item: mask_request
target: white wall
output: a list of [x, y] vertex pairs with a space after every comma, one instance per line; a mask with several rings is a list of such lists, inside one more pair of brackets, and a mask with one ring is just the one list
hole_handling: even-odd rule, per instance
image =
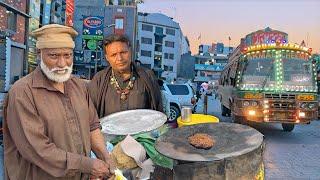
[[[155, 39], [154, 35], [155, 31], [155, 27], [163, 27], [163, 34], [166, 35], [163, 39], [162, 50], [162, 69], [164, 69], [164, 65], [173, 67], [173, 72], [162, 72], [162, 76], [167, 78], [172, 79], [177, 77], [177, 66], [180, 61], [182, 52], [183, 40], [185, 41], [183, 34], [178, 23], [174, 21], [169, 17], [163, 14], [157, 13], [151, 13], [145, 16], [138, 15], [138, 37], [140, 45], [139, 60], [144, 64], [151, 64], [151, 68], [155, 67], [154, 66], [154, 55]], [[147, 24], [153, 26], [153, 32], [146, 31], [142, 31], [142, 24]], [[141, 37], [152, 38], [152, 45], [148, 44], [141, 44]], [[147, 57], [141, 56], [141, 50], [152, 51], [152, 57]], [[164, 59], [164, 53], [170, 53], [174, 54], [174, 60], [168, 59]], [[166, 34], [166, 28], [175, 29], [175, 35]], [[165, 46], [165, 41], [170, 41], [174, 42], [174, 48], [168, 47]], [[189, 47], [184, 47], [185, 50]]]
[[[138, 22], [138, 34], [137, 39], [139, 40], [139, 44], [140, 48], [138, 55], [140, 61], [144, 64], [151, 64], [152, 69], [154, 65], [154, 45], [155, 41], [154, 36], [154, 32], [144, 31], [142, 31], [142, 23], [140, 22]], [[141, 41], [141, 37], [151, 38], [152, 40], [152, 44], [142, 44]], [[145, 50], [150, 51], [152, 52], [150, 57], [141, 56], [141, 50]]]
[[187, 41], [187, 37], [185, 36], [183, 36], [182, 39], [181, 49], [181, 53], [182, 55], [188, 53], [190, 51], [190, 47]]

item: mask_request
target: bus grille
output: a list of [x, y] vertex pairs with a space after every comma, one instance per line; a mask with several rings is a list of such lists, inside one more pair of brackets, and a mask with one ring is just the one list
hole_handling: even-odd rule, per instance
[[273, 109], [277, 109], [282, 110], [280, 109], [287, 110], [293, 110], [297, 107], [296, 106], [295, 102], [291, 102], [277, 101], [271, 101], [270, 103], [271, 107], [269, 108]]
[[273, 94], [269, 93], [271, 94], [265, 94], [265, 99], [268, 99], [269, 101], [270, 108], [274, 110], [295, 110], [296, 108], [295, 95], [293, 94]]
[[295, 99], [295, 95], [293, 94], [265, 94], [265, 98], [268, 99], [273, 100], [271, 99], [280, 100], [289, 100], [289, 99], [293, 100]]

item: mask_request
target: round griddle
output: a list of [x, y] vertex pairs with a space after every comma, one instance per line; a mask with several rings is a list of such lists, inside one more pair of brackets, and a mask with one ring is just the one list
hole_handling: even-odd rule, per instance
[[102, 127], [102, 131], [104, 134], [117, 135], [130, 135], [151, 131], [158, 128], [164, 124], [166, 122], [167, 118], [165, 114], [164, 113], [152, 110], [144, 109], [138, 109], [136, 110], [131, 110], [114, 113], [100, 119], [100, 122]]
[[[212, 123], [208, 124], [201, 124], [193, 126], [186, 126], [168, 131], [168, 132], [159, 138], [158, 139], [155, 146], [158, 152], [170, 158], [183, 161], [213, 161], [220, 160], [225, 158], [237, 156], [245, 154], [254, 150], [258, 148], [262, 145], [263, 141], [263, 135], [256, 130], [250, 127], [238, 124], [230, 123]], [[213, 137], [215, 144], [211, 149], [207, 150], [202, 149], [198, 149], [189, 144], [188, 137], [196, 133], [205, 133]]]

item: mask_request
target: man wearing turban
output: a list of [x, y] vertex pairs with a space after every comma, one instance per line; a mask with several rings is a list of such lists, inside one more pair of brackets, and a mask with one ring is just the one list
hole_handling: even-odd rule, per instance
[[[5, 173], [6, 179], [19, 180], [65, 179], [72, 180], [88, 179], [90, 175], [95, 178], [110, 177], [113, 166], [109, 155], [105, 148], [104, 138], [101, 133], [99, 120], [95, 109], [85, 85], [82, 81], [71, 75], [73, 63], [73, 49], [75, 45], [73, 39], [78, 34], [73, 28], [55, 24], [50, 24], [36, 30], [32, 34], [37, 40], [36, 46], [38, 50], [38, 57], [41, 61], [39, 66], [30, 74], [16, 82], [9, 91], [4, 107], [4, 155]], [[94, 159], [89, 157], [91, 149], [96, 154], [99, 159]]]

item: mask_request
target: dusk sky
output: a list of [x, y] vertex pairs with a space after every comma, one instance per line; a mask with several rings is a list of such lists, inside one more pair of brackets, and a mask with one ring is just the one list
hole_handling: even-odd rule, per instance
[[[153, 13], [160, 12], [174, 18], [175, 21], [179, 23], [184, 35], [187, 36], [190, 41], [191, 50], [193, 54], [197, 53], [199, 44], [210, 44], [213, 42], [223, 42], [227, 47], [229, 43], [228, 37], [231, 37], [230, 46], [238, 46], [241, 38], [250, 33], [268, 27], [288, 33], [289, 38], [289, 42], [301, 44], [302, 40], [306, 41], [307, 46], [313, 48], [313, 52], [320, 52], [320, 0], [192, 0], [145, 0], [144, 3], [138, 6], [138, 11]], [[201, 33], [201, 40], [198, 39]]]

